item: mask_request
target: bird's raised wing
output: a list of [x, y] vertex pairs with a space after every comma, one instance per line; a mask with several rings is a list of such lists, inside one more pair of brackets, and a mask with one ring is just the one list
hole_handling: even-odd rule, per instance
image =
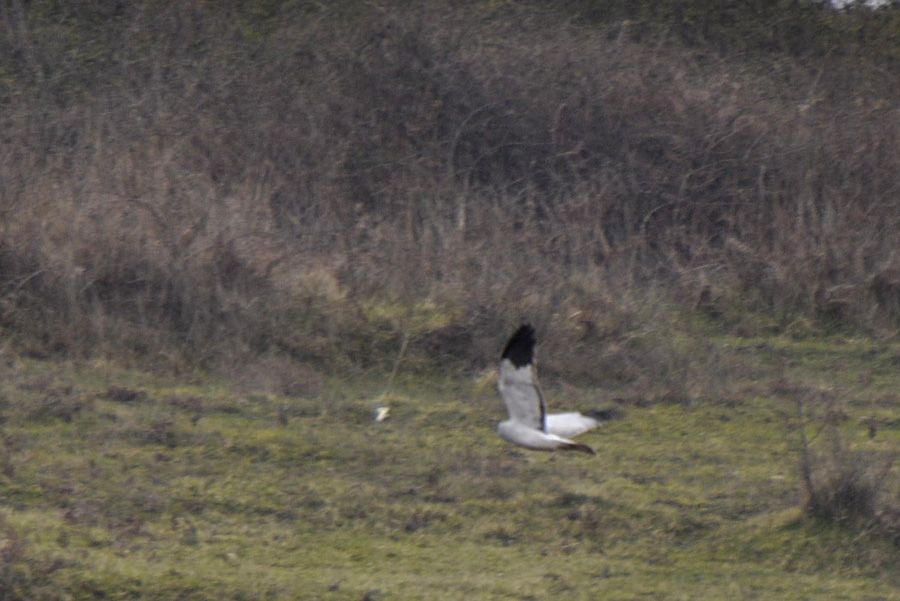
[[534, 366], [534, 348], [536, 341], [534, 330], [530, 325], [522, 325], [510, 339], [505, 348], [501, 360], [498, 388], [512, 420], [546, 433], [546, 405], [536, 378]]

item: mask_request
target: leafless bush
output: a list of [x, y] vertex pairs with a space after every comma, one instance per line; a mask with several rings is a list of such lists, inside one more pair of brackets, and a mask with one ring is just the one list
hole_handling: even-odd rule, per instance
[[[833, 58], [814, 65], [784, 59], [770, 76], [736, 56], [717, 59], [658, 41], [632, 43], [619, 31], [576, 26], [535, 9], [480, 11], [431, 5], [396, 12], [375, 7], [279, 9], [255, 22], [237, 5], [136, 5], [82, 17], [111, 23], [94, 42], [95, 61], [78, 61], [67, 37], [49, 29], [20, 34], [21, 22], [9, 14], [6, 43], [20, 58], [21, 88], [4, 96], [0, 157], [0, 326], [32, 352], [131, 354], [167, 362], [233, 362], [246, 355], [391, 366], [401, 347], [406, 361], [442, 355], [464, 365], [485, 363], [513, 323], [525, 317], [541, 325], [560, 369], [577, 371], [587, 355], [628, 378], [629, 362], [654, 353], [627, 352], [649, 336], [641, 323], [648, 316], [675, 327], [679, 314], [699, 307], [728, 326], [750, 311], [771, 315], [776, 328], [802, 316], [820, 323], [890, 331], [900, 320], [900, 213], [897, 209], [900, 121], [896, 117], [897, 78], [858, 65], [854, 73]], [[857, 97], [847, 89], [851, 77], [867, 86]], [[604, 343], [615, 343], [606, 357], [595, 354]]]
[[[805, 493], [805, 512], [812, 517], [830, 522], [842, 524], [883, 535], [900, 546], [900, 508], [897, 504], [897, 493], [900, 486], [894, 468], [897, 453], [879, 453], [854, 450], [845, 443], [837, 425], [847, 417], [832, 391], [805, 391], [793, 397], [798, 421], [799, 466]], [[817, 429], [812, 438], [806, 434], [810, 425]], [[824, 445], [827, 450], [817, 450]]]
[[265, 355], [252, 362], [243, 366], [239, 383], [241, 388], [248, 393], [270, 393], [290, 397], [313, 397], [321, 393], [324, 383], [324, 376], [309, 365], [302, 364], [298, 365], [287, 358], [275, 355]]

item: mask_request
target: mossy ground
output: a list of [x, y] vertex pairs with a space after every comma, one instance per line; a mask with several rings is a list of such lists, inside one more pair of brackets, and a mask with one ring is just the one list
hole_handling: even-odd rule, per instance
[[[386, 396], [383, 377], [330, 378], [319, 393], [296, 399], [238, 390], [225, 381], [198, 374], [179, 378], [126, 370], [106, 363], [77, 364], [14, 359], [6, 366], [0, 396], [3, 415], [0, 484], [4, 599], [692, 599], [900, 599], [898, 548], [877, 536], [803, 517], [792, 408], [780, 392], [786, 386], [834, 389], [847, 416], [841, 426], [846, 446], [881, 453], [900, 448], [900, 346], [866, 340], [797, 341], [781, 339], [722, 339], [716, 343], [734, 359], [724, 398], [699, 398], [690, 403], [626, 403], [625, 416], [582, 438], [597, 449], [597, 456], [529, 453], [504, 443], [492, 431], [504, 412], [497, 394], [469, 379], [427, 380], [401, 376]], [[619, 392], [548, 384], [546, 393], [552, 408], [609, 405]], [[393, 408], [386, 422], [374, 423], [374, 406], [384, 400]], [[873, 419], [880, 425], [872, 438], [860, 421]]]

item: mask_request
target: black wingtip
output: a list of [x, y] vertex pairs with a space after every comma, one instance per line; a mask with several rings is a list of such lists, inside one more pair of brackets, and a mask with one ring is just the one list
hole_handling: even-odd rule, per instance
[[524, 324], [520, 326], [509, 340], [505, 347], [502, 355], [502, 359], [509, 359], [517, 369], [533, 362], [534, 347], [536, 342], [535, 330], [530, 324]]

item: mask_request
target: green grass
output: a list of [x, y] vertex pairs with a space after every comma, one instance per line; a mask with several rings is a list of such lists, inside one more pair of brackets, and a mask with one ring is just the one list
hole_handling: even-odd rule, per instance
[[[0, 393], [3, 423], [0, 458], [0, 599], [692, 599], [900, 599], [900, 553], [890, 541], [845, 525], [819, 522], [803, 517], [792, 407], [783, 390], [787, 381], [796, 390], [830, 388], [842, 400], [844, 441], [857, 450], [883, 454], [900, 449], [898, 345], [865, 340], [797, 341], [786, 339], [720, 340], [732, 366], [726, 398], [700, 398], [691, 403], [629, 403], [624, 418], [582, 438], [597, 449], [597, 456], [528, 453], [504, 443], [492, 431], [504, 412], [499, 398], [470, 380], [423, 381], [406, 375], [385, 398], [393, 408], [387, 422], [373, 423], [373, 410], [386, 388], [378, 377], [330, 380], [314, 398], [290, 398], [240, 393], [223, 380], [199, 374], [178, 378], [131, 371], [103, 363], [79, 364], [17, 360], [5, 368]], [[611, 391], [548, 386], [549, 403], [556, 407], [608, 404]], [[860, 419], [879, 418], [878, 434], [870, 439]], [[106, 393], [111, 386], [142, 393], [129, 399]]]

